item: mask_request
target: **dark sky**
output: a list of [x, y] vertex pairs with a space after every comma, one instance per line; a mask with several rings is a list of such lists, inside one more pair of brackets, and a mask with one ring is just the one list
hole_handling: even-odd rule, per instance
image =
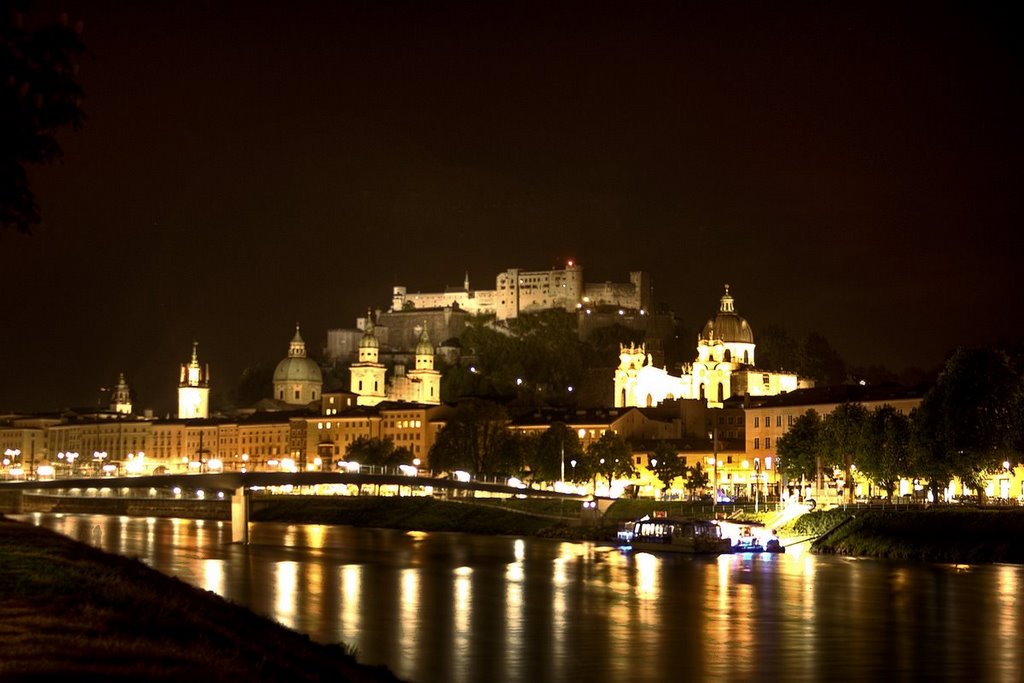
[[548, 268], [575, 257], [590, 281], [625, 280], [630, 269], [652, 272], [656, 295], [694, 328], [715, 311], [723, 282], [754, 329], [776, 322], [797, 335], [819, 330], [850, 363], [932, 367], [957, 345], [1001, 342], [1024, 337], [1019, 248], [1022, 95], [1016, 21], [992, 4], [736, 3], [474, 3], [386, 2], [89, 2], [36, 2], [37, 19], [64, 8], [83, 22], [90, 55], [80, 66], [88, 120], [82, 131], [62, 135], [64, 163], [33, 173], [45, 223], [29, 237], [2, 234], [4, 301], [0, 410], [88, 405], [124, 370], [142, 407], [174, 411], [178, 365], [187, 360], [193, 338], [221, 390], [235, 384], [243, 366], [284, 357], [296, 320], [311, 346], [320, 347], [330, 327], [350, 327], [368, 305], [387, 307], [392, 284], [428, 292], [461, 282], [467, 270], [475, 287], [493, 288], [495, 273], [509, 267]]

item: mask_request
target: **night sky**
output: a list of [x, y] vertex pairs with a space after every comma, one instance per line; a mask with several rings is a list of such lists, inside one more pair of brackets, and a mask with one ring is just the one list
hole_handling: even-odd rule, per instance
[[392, 285], [433, 292], [469, 277], [474, 288], [491, 289], [498, 271], [511, 267], [546, 269], [575, 258], [589, 281], [625, 281], [631, 269], [651, 272], [656, 294], [694, 330], [716, 310], [723, 282], [731, 284], [738, 312], [757, 330], [775, 322], [797, 336], [819, 330], [852, 364], [934, 367], [956, 346], [1013, 341], [1024, 336], [1020, 265], [1022, 88], [1015, 20], [990, 3], [893, 6], [858, 3], [505, 3], [287, 2], [35, 2], [33, 18], [53, 16], [60, 7], [82, 21], [90, 55], [80, 63], [87, 125], [61, 135], [65, 161], [32, 174], [45, 222], [28, 237], [4, 233], [0, 411], [92, 405], [123, 370], [136, 392], [136, 408], [174, 411], [178, 370], [196, 339], [218, 389], [231, 388], [246, 365], [283, 358], [297, 320], [310, 347], [322, 347], [328, 327], [351, 327], [368, 306], [387, 308]]

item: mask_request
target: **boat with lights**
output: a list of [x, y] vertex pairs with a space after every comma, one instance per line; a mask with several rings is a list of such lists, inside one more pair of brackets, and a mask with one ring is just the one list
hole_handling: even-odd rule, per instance
[[684, 519], [646, 516], [640, 519], [624, 523], [618, 531], [618, 542], [620, 547], [643, 551], [700, 554], [718, 554], [729, 553], [733, 550], [730, 540], [722, 536], [720, 528], [716, 522], [708, 520]]

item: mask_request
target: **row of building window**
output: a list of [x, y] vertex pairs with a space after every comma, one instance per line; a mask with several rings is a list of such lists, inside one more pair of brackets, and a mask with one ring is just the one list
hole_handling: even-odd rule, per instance
[[[771, 416], [764, 416], [763, 425], [766, 428], [771, 427]], [[783, 415], [776, 415], [776, 427], [783, 427]], [[761, 426], [761, 421], [759, 416], [753, 416], [753, 427], [757, 428], [757, 427]], [[790, 427], [793, 425], [795, 419], [793, 415], [787, 415], [787, 426]]]

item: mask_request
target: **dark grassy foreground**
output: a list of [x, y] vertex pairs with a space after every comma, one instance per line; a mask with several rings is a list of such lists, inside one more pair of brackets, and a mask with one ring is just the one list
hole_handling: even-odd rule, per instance
[[1024, 511], [939, 508], [916, 511], [845, 510], [838, 508], [832, 510], [808, 513], [780, 532], [788, 536], [815, 536], [824, 533], [852, 515], [853, 519], [812, 544], [814, 552], [868, 557], [954, 563], [1024, 563]]
[[47, 530], [0, 518], [0, 681], [224, 681], [397, 681], [387, 669], [360, 665], [343, 647], [323, 645], [218, 597], [156, 572], [138, 561], [110, 555]]

